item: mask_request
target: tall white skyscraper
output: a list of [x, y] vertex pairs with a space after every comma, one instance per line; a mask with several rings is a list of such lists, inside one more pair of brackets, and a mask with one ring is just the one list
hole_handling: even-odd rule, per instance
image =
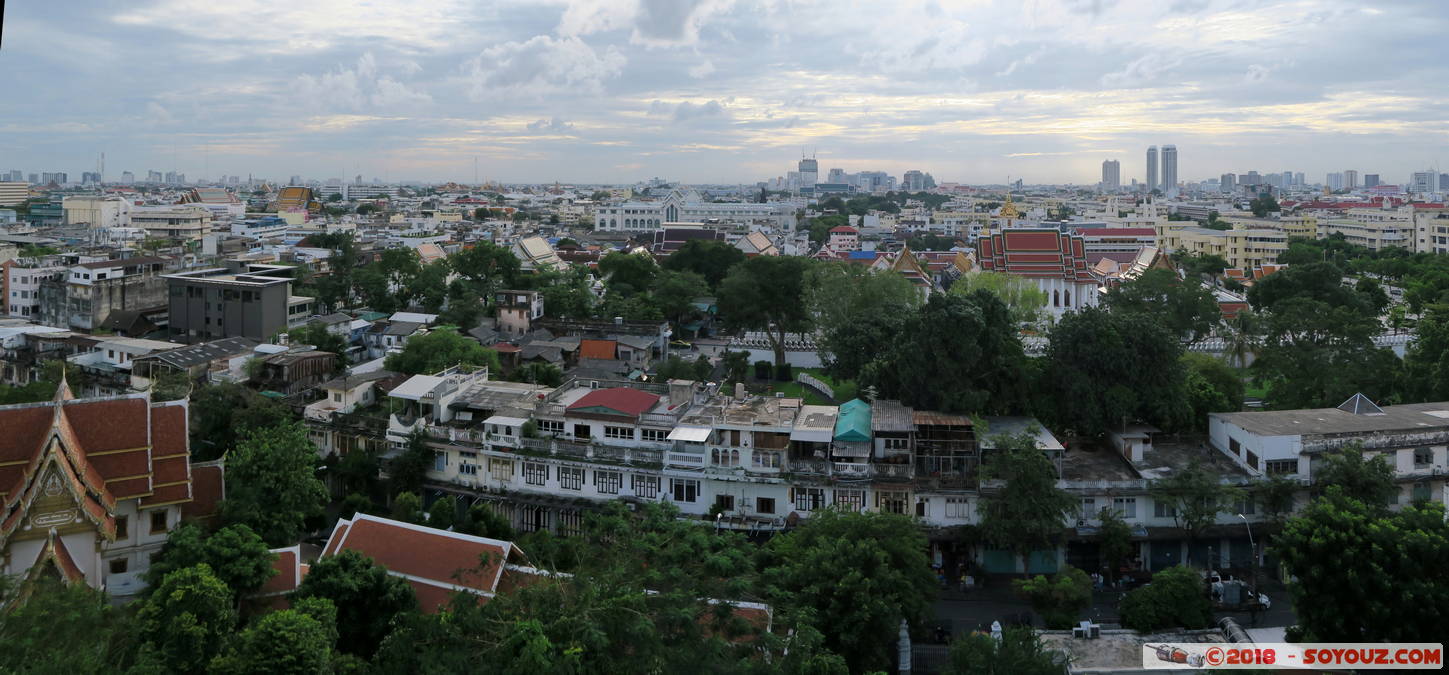
[[1344, 188], [1344, 174], [1340, 172], [1331, 172], [1326, 175], [1325, 186], [1331, 190], [1338, 190]]
[[1163, 145], [1162, 150], [1162, 190], [1165, 195], [1171, 197], [1177, 195], [1178, 173], [1177, 150], [1175, 145]]
[[1105, 160], [1102, 164], [1102, 179], [1101, 177], [1102, 188], [1107, 191], [1116, 191], [1121, 187], [1120, 172], [1120, 162], [1117, 160]]
[[813, 158], [802, 158], [799, 162], [798, 166], [800, 178], [800, 183], [802, 187], [814, 186], [818, 181], [818, 161]]
[[1351, 190], [1359, 188], [1359, 172], [1356, 170], [1347, 170], [1343, 172], [1343, 187]]
[[1154, 145], [1147, 148], [1146, 159], [1146, 187], [1149, 192], [1160, 187], [1158, 176], [1158, 147]]

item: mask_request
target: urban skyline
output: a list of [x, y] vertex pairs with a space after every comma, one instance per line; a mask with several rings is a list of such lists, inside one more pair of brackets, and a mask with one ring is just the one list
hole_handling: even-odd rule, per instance
[[[1311, 13], [1284, 2], [1249, 13], [1229, 3], [990, 3], [967, 10], [920, 2], [881, 14], [748, 2], [675, 4], [584, 2], [445, 8], [423, 14], [401, 7], [362, 14], [330, 1], [279, 10], [248, 2], [214, 6], [159, 0], [116, 8], [85, 3], [7, 7], [4, 59], [13, 91], [43, 91], [55, 81], [88, 93], [85, 105], [44, 96], [12, 97], [4, 103], [0, 153], [10, 168], [81, 173], [104, 151], [113, 175], [162, 167], [192, 176], [243, 175], [378, 176], [396, 180], [441, 181], [480, 178], [521, 182], [626, 183], [657, 174], [692, 183], [741, 183], [767, 179], [802, 146], [818, 147], [821, 167], [931, 173], [943, 181], [995, 184], [1008, 175], [1037, 183], [1095, 183], [1103, 157], [1141, 155], [1142, 148], [1168, 138], [1191, 153], [1180, 176], [1191, 181], [1249, 168], [1290, 165], [1315, 177], [1355, 165], [1401, 182], [1414, 171], [1446, 165], [1443, 60], [1418, 58], [1418, 37], [1443, 33], [1447, 20], [1431, 1], [1370, 8], [1347, 2], [1318, 2]], [[1349, 37], [1366, 58], [1324, 72]], [[178, 58], [155, 61], [155, 44], [166, 44]], [[1123, 181], [1142, 177], [1132, 161]]]

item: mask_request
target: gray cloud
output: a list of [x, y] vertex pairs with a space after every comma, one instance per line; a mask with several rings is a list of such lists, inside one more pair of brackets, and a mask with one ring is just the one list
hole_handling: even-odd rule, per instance
[[540, 119], [528, 124], [527, 129], [531, 131], [538, 131], [552, 133], [566, 133], [572, 131], [576, 125], [566, 122], [558, 117], [553, 117], [549, 119]]

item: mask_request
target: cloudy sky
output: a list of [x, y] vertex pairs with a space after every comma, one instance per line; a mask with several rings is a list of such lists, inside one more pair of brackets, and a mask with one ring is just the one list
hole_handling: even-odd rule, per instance
[[1445, 0], [968, 0], [847, 2], [818, 0], [299, 0], [20, 0], [5, 3], [0, 78], [0, 169], [90, 171], [105, 150], [108, 179], [125, 170], [182, 170], [192, 178], [222, 174], [471, 181], [474, 175], [504, 181], [629, 182], [654, 176], [690, 182], [751, 182], [785, 174], [806, 148], [818, 149], [821, 169], [929, 171], [941, 182], [1096, 182], [1103, 158], [1121, 159], [1123, 180], [1143, 177], [1146, 145], [1176, 143], [1183, 180], [1229, 172], [1300, 170], [1319, 182], [1326, 171], [1357, 169], [1399, 183], [1414, 169], [1449, 166], [1449, 8]]

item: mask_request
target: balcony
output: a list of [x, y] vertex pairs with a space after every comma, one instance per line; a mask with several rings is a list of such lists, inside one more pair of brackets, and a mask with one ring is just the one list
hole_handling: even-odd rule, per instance
[[873, 473], [871, 464], [865, 463], [831, 462], [831, 475], [837, 478], [844, 479], [862, 479], [869, 478]]
[[823, 476], [827, 476], [831, 474], [830, 463], [824, 460], [812, 459], [790, 459], [786, 468], [789, 472], [802, 475]]

